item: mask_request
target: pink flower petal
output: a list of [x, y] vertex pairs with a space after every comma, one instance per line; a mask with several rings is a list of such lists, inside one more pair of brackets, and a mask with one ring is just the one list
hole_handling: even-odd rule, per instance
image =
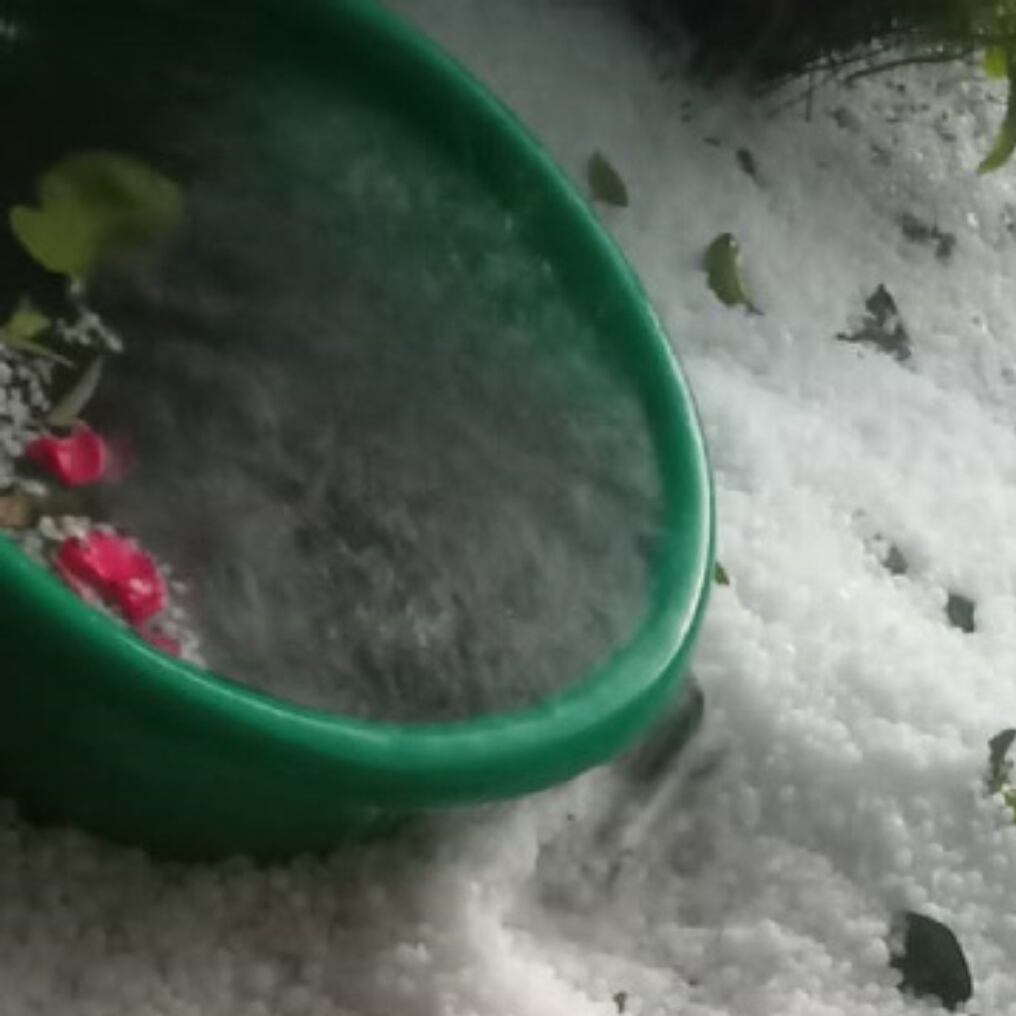
[[74, 487], [95, 483], [103, 477], [110, 463], [110, 457], [106, 444], [87, 424], [79, 422], [74, 425], [70, 436], [63, 438], [48, 436], [40, 437], [29, 444], [25, 451], [25, 458], [51, 473], [65, 486]]
[[166, 584], [153, 560], [131, 540], [112, 534], [94, 532], [82, 539], [73, 538], [64, 542], [57, 552], [55, 566], [58, 573], [80, 596], [83, 589], [116, 606], [133, 625], [138, 625], [153, 617], [165, 608], [167, 597]]

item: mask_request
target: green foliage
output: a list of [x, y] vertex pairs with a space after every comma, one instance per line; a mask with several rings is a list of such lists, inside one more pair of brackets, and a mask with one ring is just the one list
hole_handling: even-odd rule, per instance
[[1008, 757], [1009, 751], [1016, 739], [1016, 729], [1011, 728], [1002, 731], [989, 741], [989, 753], [988, 788], [991, 793], [1000, 793], [1009, 784], [1013, 768], [1013, 763]]
[[992, 45], [987, 48], [983, 60], [983, 64], [985, 72], [989, 78], [997, 80], [1007, 79], [1009, 74], [1009, 57], [1006, 48], [1000, 45]]
[[901, 915], [902, 951], [893, 957], [891, 965], [902, 973], [901, 990], [920, 998], [934, 997], [950, 1012], [971, 998], [973, 991], [972, 978], [964, 952], [952, 930], [940, 922], [921, 914], [908, 913]]
[[946, 609], [946, 617], [950, 624], [964, 633], [971, 634], [976, 631], [976, 603], [968, 597], [962, 594], [950, 591], [947, 598]]
[[906, 575], [909, 569], [909, 563], [900, 548], [894, 544], [889, 546], [885, 557], [882, 562], [885, 568], [893, 575], [899, 576]]
[[96, 356], [85, 369], [71, 388], [50, 411], [46, 420], [47, 424], [54, 427], [68, 427], [74, 424], [85, 407], [95, 394], [103, 372], [104, 360], [102, 356]]
[[[1010, 80], [1009, 109], [992, 148], [978, 169], [983, 175], [1006, 165], [1016, 147], [1016, 99], [1012, 64], [1016, 48], [1016, 0], [825, 0], [782, 0], [778, 3], [746, 0], [630, 0], [646, 10], [646, 17], [668, 36], [672, 36], [673, 22], [682, 22], [699, 41], [693, 65], [708, 75], [734, 73], [766, 86], [827, 72], [834, 76], [850, 66], [849, 79], [907, 63], [961, 60], [982, 52], [984, 69], [990, 77]], [[858, 70], [858, 59], [871, 53], [871, 64]]]
[[749, 294], [741, 273], [739, 244], [731, 233], [723, 233], [716, 237], [706, 250], [704, 262], [709, 287], [721, 302], [728, 306], [742, 306], [752, 313], [760, 313]]
[[859, 327], [850, 333], [840, 333], [835, 337], [840, 341], [867, 344], [886, 354], [891, 355], [900, 362], [906, 361], [912, 354], [912, 343], [895, 299], [884, 284], [879, 284], [865, 301], [866, 312]]
[[1000, 732], [989, 741], [989, 762], [986, 783], [988, 792], [992, 794], [1000, 794], [1016, 820], [1016, 786], [1012, 781], [1014, 763], [1009, 757], [1009, 752], [1016, 740], [1016, 729], [1009, 728]]
[[29, 298], [23, 297], [6, 323], [0, 327], [0, 344], [28, 353], [48, 358], [65, 365], [71, 365], [69, 360], [53, 351], [38, 341], [38, 337], [48, 331], [52, 325], [51, 320], [34, 306]]
[[70, 155], [43, 174], [38, 185], [39, 207], [18, 206], [10, 210], [9, 222], [12, 232], [26, 251], [47, 270], [77, 279], [86, 279], [100, 260], [121, 249], [147, 243], [164, 235], [178, 224], [181, 217], [181, 199], [177, 185], [146, 165], [130, 157], [110, 152], [90, 151]]
[[817, 70], [834, 70], [866, 50], [879, 54], [902, 49], [922, 60], [963, 58], [988, 47], [1004, 47], [1016, 39], [1016, 0], [788, 0], [764, 3], [754, 0], [632, 0], [647, 10], [646, 18], [669, 36], [675, 22], [682, 22], [699, 41], [694, 64], [710, 74], [734, 71], [768, 83], [800, 77]]
[[[983, 174], [997, 170], [1006, 164], [1016, 149], [1016, 65], [1011, 51], [1002, 50], [1002, 59], [1004, 63], [1004, 74], [1009, 82], [1009, 93], [1006, 113], [991, 150], [978, 167], [978, 174]], [[994, 47], [988, 53], [997, 53], [1000, 47]], [[998, 56], [993, 58], [993, 64], [997, 64]]]

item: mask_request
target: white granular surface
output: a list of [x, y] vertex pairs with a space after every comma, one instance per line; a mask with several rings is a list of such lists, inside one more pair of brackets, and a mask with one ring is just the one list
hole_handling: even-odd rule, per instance
[[[981, 788], [988, 738], [1016, 719], [1015, 440], [1014, 169], [980, 180], [972, 174], [1000, 116], [1002, 96], [959, 71], [925, 68], [817, 95], [809, 123], [796, 108], [772, 117], [721, 93], [704, 95], [669, 76], [611, 9], [592, 3], [401, 0], [529, 118], [577, 179], [591, 149], [607, 151], [625, 176], [634, 204], [608, 219], [646, 281], [697, 390], [717, 469], [721, 555], [733, 585], [717, 591], [694, 665], [707, 697], [706, 724], [688, 761], [640, 792], [613, 769], [521, 805], [443, 823], [422, 839], [259, 872], [240, 864], [182, 871], [72, 835], [32, 831], [8, 815], [0, 832], [0, 1011], [83, 1016], [394, 1016], [612, 1016], [618, 991], [638, 1016], [903, 1016], [937, 1011], [898, 994], [884, 939], [893, 912], [911, 906], [948, 922], [965, 946], [977, 990], [969, 1012], [1011, 1014], [1016, 1004], [1016, 828]], [[875, 351], [834, 341], [879, 282], [891, 288], [915, 346], [906, 367]], [[762, 318], [751, 318], [716, 305], [697, 268], [700, 249], [724, 229], [738, 235]], [[958, 236], [950, 264], [902, 237], [897, 218], [907, 210]], [[977, 632], [966, 636], [943, 620], [948, 589], [975, 600]], [[891, 576], [875, 557], [876, 535], [899, 546], [911, 565], [906, 576]], [[737, 167], [736, 147], [753, 151], [758, 181]], [[711, 758], [707, 776], [687, 778]]]

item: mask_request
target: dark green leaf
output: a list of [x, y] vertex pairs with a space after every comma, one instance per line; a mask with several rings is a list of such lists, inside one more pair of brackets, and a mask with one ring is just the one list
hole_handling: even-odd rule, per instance
[[759, 313], [745, 286], [741, 273], [739, 245], [731, 233], [723, 233], [714, 239], [707, 249], [705, 256], [705, 266], [709, 287], [721, 302], [728, 306], [741, 306], [753, 313]]
[[894, 356], [900, 363], [906, 360], [912, 355], [912, 344], [894, 298], [884, 284], [880, 284], [866, 300], [865, 305], [867, 312], [859, 329], [851, 334], [840, 333], [836, 338], [845, 342], [871, 344], [881, 351]]
[[628, 1000], [628, 993], [624, 991], [619, 991], [613, 996], [613, 1000], [616, 1006], [618, 1013], [622, 1016], [626, 1013]]
[[989, 754], [988, 785], [990, 793], [998, 793], [1003, 791], [1010, 779], [1014, 764], [1007, 757], [1011, 747], [1016, 740], [1016, 729], [1008, 728], [995, 735], [989, 742]]
[[883, 562], [885, 568], [893, 575], [905, 575], [909, 567], [908, 561], [897, 546], [894, 544], [889, 547]]
[[714, 568], [714, 581], [721, 586], [730, 586], [731, 583], [729, 575], [720, 561], [716, 561]]
[[629, 197], [626, 185], [618, 172], [602, 153], [596, 152], [590, 157], [587, 167], [587, 177], [591, 193], [594, 199], [604, 204], [616, 207], [628, 207]]
[[948, 598], [946, 606], [946, 615], [951, 625], [968, 634], [972, 634], [976, 630], [975, 619], [976, 604], [969, 598], [961, 594], [950, 592]]
[[965, 955], [954, 933], [946, 925], [924, 915], [909, 912], [901, 915], [903, 951], [892, 958], [891, 965], [903, 974], [900, 990], [918, 997], [934, 997], [951, 1011], [971, 998], [973, 990], [971, 975]]
[[941, 230], [938, 226], [927, 223], [911, 212], [904, 212], [899, 219], [901, 229], [905, 238], [912, 243], [930, 246], [934, 245], [936, 258], [943, 262], [949, 261], [957, 244], [957, 238], [955, 234]]

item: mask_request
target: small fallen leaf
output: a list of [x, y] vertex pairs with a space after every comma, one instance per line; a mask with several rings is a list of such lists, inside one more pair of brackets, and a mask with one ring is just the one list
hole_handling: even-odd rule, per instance
[[1013, 769], [1013, 762], [1008, 758], [1008, 754], [1016, 739], [1016, 729], [1010, 728], [1000, 732], [989, 741], [989, 764], [987, 782], [989, 793], [1002, 793], [1009, 784]]
[[909, 564], [905, 556], [899, 548], [893, 543], [889, 548], [883, 561], [884, 567], [893, 575], [901, 576], [907, 574], [909, 568]]
[[13, 494], [0, 497], [0, 529], [15, 530], [23, 530], [28, 528], [33, 524], [35, 516], [35, 502], [31, 497], [25, 494]]
[[96, 392], [103, 371], [104, 361], [103, 356], [96, 356], [86, 368], [72, 387], [50, 411], [46, 419], [47, 424], [53, 427], [70, 427], [76, 422], [80, 414]]
[[1014, 118], [1007, 116], [996, 135], [996, 139], [990, 152], [980, 164], [977, 171], [981, 176], [1002, 168], [1009, 160], [1016, 149], [1016, 111], [1014, 111]]
[[22, 297], [6, 324], [0, 327], [0, 342], [8, 347], [48, 358], [67, 366], [72, 366], [72, 361], [48, 348], [38, 341], [37, 337], [47, 331], [52, 325], [51, 319], [36, 308], [28, 297]]
[[587, 165], [587, 177], [591, 193], [594, 199], [604, 204], [616, 207], [627, 207], [629, 203], [628, 189], [619, 173], [603, 154], [597, 151], [590, 158]]
[[884, 284], [880, 284], [865, 301], [866, 313], [860, 327], [851, 334], [841, 333], [836, 336], [838, 340], [851, 343], [861, 343], [871, 345], [892, 356], [899, 362], [905, 362], [912, 354], [912, 343], [895, 300]]
[[972, 634], [976, 629], [975, 619], [976, 605], [971, 599], [961, 594], [949, 592], [946, 607], [946, 616], [951, 625], [967, 634]]
[[957, 244], [956, 234], [941, 229], [937, 226], [924, 221], [912, 212], [904, 212], [898, 220], [904, 237], [910, 242], [923, 245], [934, 246], [936, 259], [944, 263], [950, 260]]
[[178, 186], [148, 166], [132, 157], [112, 152], [88, 151], [70, 155], [41, 176], [38, 187], [39, 207], [16, 206], [9, 212], [9, 225], [17, 240], [31, 257], [48, 270], [77, 279], [85, 279], [100, 260], [118, 248], [147, 242], [164, 234], [176, 226], [181, 216], [181, 201]]
[[971, 975], [965, 955], [954, 933], [944, 924], [921, 914], [909, 912], [902, 915], [903, 946], [901, 954], [892, 957], [891, 966], [903, 973], [900, 990], [920, 998], [930, 996], [937, 999], [950, 1011], [971, 998], [973, 991]]
[[727, 587], [725, 586], [730, 586], [731, 583], [729, 575], [720, 561], [716, 561], [714, 569], [714, 580], [717, 585]]
[[1009, 82], [1009, 92], [1006, 112], [991, 150], [978, 167], [977, 172], [982, 175], [997, 170], [1006, 164], [1016, 149], [1016, 65], [1007, 54], [1007, 74]]
[[742, 306], [752, 313], [760, 313], [750, 296], [744, 283], [741, 272], [739, 244], [731, 233], [723, 233], [716, 237], [708, 247], [705, 256], [705, 266], [709, 287], [721, 302], [727, 306]]

